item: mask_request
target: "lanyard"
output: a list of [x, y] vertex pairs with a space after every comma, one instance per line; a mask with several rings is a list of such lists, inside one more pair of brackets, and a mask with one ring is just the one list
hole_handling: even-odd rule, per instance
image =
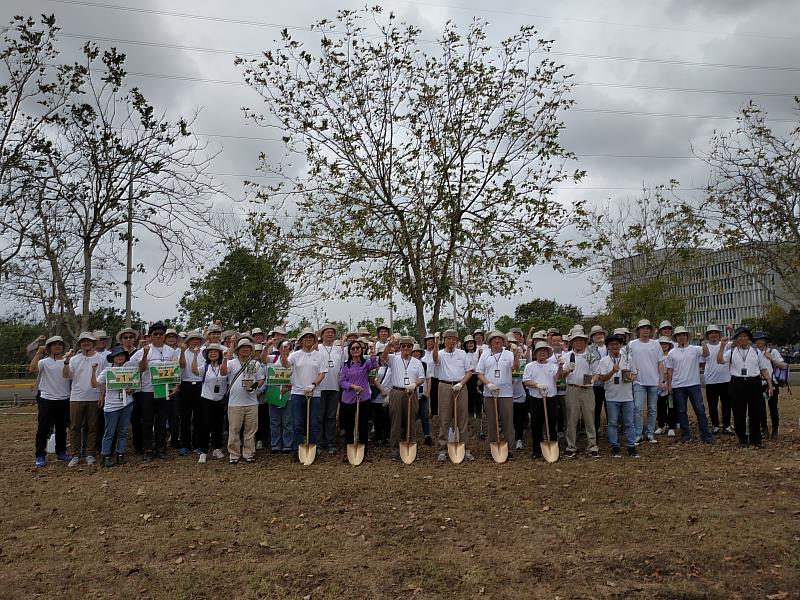
[[744, 354], [739, 347], [738, 352], [738, 353], [742, 362], [742, 367], [740, 368], [746, 368], [747, 366], [746, 360], [748, 355], [750, 351], [750, 347], [749, 346], [747, 350]]
[[408, 377], [408, 367], [410, 366], [411, 360], [410, 358], [406, 364], [406, 361], [402, 359], [402, 356], [400, 359], [403, 364], [406, 378]]
[[492, 357], [495, 361], [497, 370], [499, 370], [499, 366], [500, 358], [502, 358], [502, 351], [497, 355], [496, 356], [493, 352], [492, 355]]
[[615, 359], [615, 357], [610, 355], [610, 357], [614, 366], [618, 366], [620, 363], [622, 357], [619, 354]]
[[332, 359], [332, 354], [333, 346], [330, 347], [330, 350], [328, 350], [328, 347], [323, 344], [322, 345], [323, 349], [325, 350], [328, 356], [330, 362]]
[[214, 378], [218, 380], [219, 378], [219, 368], [221, 367], [217, 367], [217, 369], [214, 368], [213, 364], [211, 365], [209, 365], [209, 369], [211, 370], [214, 377]]

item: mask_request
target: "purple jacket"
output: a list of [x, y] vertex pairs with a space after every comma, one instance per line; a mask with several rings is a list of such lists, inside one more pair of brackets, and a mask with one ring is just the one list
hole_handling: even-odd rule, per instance
[[369, 401], [371, 395], [368, 376], [369, 371], [378, 368], [378, 363], [377, 358], [371, 357], [360, 363], [353, 362], [349, 367], [346, 363], [342, 364], [339, 383], [342, 390], [342, 402], [346, 404], [353, 404], [356, 400], [356, 392], [350, 388], [351, 383], [357, 385], [363, 388], [361, 395], [361, 401]]

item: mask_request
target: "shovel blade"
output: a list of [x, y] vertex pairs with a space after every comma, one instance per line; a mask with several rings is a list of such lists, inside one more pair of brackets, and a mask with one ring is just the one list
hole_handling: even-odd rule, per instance
[[316, 444], [303, 443], [299, 445], [298, 450], [298, 456], [299, 460], [303, 465], [307, 466], [311, 465], [314, 461], [316, 456]]
[[505, 441], [501, 442], [490, 442], [490, 449], [493, 460], [497, 463], [503, 463], [507, 461], [508, 455], [508, 443]]
[[542, 455], [546, 462], [553, 463], [557, 461], [559, 457], [559, 447], [557, 441], [542, 441], [540, 444]]
[[458, 464], [462, 463], [465, 457], [465, 443], [461, 442], [449, 442], [447, 446], [448, 451], [448, 455], [450, 459], [453, 463]]
[[400, 457], [403, 463], [408, 464], [413, 463], [416, 457], [417, 449], [417, 442], [400, 442], [399, 449]]
[[352, 465], [357, 466], [361, 464], [364, 460], [365, 448], [365, 444], [358, 444], [355, 443], [347, 445], [347, 454], [348, 462]]

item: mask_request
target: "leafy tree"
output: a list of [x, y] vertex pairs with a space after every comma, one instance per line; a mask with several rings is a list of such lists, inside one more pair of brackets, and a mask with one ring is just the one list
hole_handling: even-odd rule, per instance
[[797, 343], [800, 339], [800, 310], [793, 309], [788, 312], [779, 305], [775, 304], [771, 304], [764, 307], [764, 313], [762, 317], [749, 319], [745, 323], [753, 330], [762, 330], [767, 332], [771, 343], [780, 345]]
[[506, 332], [512, 327], [520, 327], [527, 334], [531, 327], [535, 330], [546, 329], [553, 327], [557, 328], [564, 333], [568, 332], [574, 325], [582, 322], [584, 317], [581, 310], [577, 306], [566, 304], [560, 304], [550, 299], [535, 299], [517, 306], [513, 317], [503, 315], [496, 320], [495, 327]]
[[20, 374], [17, 366], [28, 363], [29, 359], [26, 353], [27, 346], [40, 335], [45, 335], [46, 328], [44, 324], [28, 322], [18, 319], [1, 319], [0, 326], [0, 365], [13, 365], [10, 370], [0, 369], [0, 377], [8, 377]]
[[[87, 325], [87, 329], [92, 330], [103, 329], [113, 338], [119, 330], [125, 328], [125, 310], [113, 307], [100, 307], [91, 311]], [[145, 322], [139, 313], [135, 311], [132, 314], [131, 327], [140, 331], [145, 327]]]
[[287, 315], [292, 296], [291, 291], [285, 282], [286, 262], [269, 250], [253, 250], [240, 246], [234, 246], [217, 266], [209, 270], [204, 276], [192, 279], [190, 290], [185, 293], [179, 304], [179, 311], [190, 327], [201, 327], [215, 320], [221, 320], [224, 326], [237, 328], [241, 331], [258, 326], [266, 329], [284, 321]]
[[598, 316], [597, 322], [610, 331], [615, 327], [627, 326], [630, 330], [642, 317], [657, 322], [666, 319], [676, 324], [681, 322], [684, 318], [686, 306], [685, 298], [676, 294], [668, 281], [661, 279], [655, 279], [622, 289], [614, 289], [608, 297], [606, 308], [603, 314]]
[[[307, 49], [284, 29], [281, 41], [257, 60], [236, 59], [248, 84], [264, 99], [267, 115], [248, 109], [248, 117], [261, 126], [282, 128], [288, 159], [278, 166], [263, 158], [263, 171], [278, 176], [278, 184], [260, 188], [259, 195], [274, 218], [292, 212], [293, 224], [283, 237], [294, 277], [342, 295], [357, 293], [373, 300], [391, 300], [396, 292], [414, 306], [415, 335], [424, 334], [428, 310], [433, 330], [437, 329], [443, 306], [457, 292], [481, 290], [495, 296], [510, 294], [519, 285], [519, 277], [541, 261], [551, 261], [559, 268], [581, 262], [571, 235], [586, 224], [582, 201], [568, 207], [552, 200], [555, 186], [582, 178], [582, 171], [569, 172], [567, 162], [575, 156], [560, 145], [563, 112], [571, 107], [569, 75], [549, 55], [552, 43], [539, 38], [534, 28], [526, 26], [494, 48], [486, 42], [486, 24], [476, 20], [463, 32], [449, 22], [433, 51], [423, 50], [418, 27], [380, 16], [380, 7], [358, 11], [341, 10], [334, 21], [323, 20], [312, 27], [323, 35], [318, 53]], [[378, 24], [378, 39], [367, 33], [365, 21]], [[306, 173], [299, 176], [293, 158], [299, 160]]]
[[[709, 152], [701, 156], [712, 169], [711, 180], [707, 188], [708, 196], [703, 208], [711, 226], [716, 232], [722, 247], [732, 249], [746, 261], [748, 275], [765, 281], [777, 274], [782, 279], [783, 289], [778, 291], [778, 298], [791, 307], [800, 309], [800, 184], [800, 125], [795, 125], [788, 134], [777, 133], [767, 125], [765, 110], [751, 102], [741, 111], [735, 131], [718, 133], [712, 137]], [[800, 98], [795, 97], [796, 108], [800, 108]]]

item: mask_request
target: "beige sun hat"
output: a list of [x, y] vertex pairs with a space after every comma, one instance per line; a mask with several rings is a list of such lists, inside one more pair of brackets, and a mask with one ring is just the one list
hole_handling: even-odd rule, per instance
[[545, 330], [538, 330], [532, 334], [532, 339], [535, 340], [545, 340], [547, 335]]
[[613, 334], [616, 335], [624, 335], [628, 336], [632, 333], [628, 329], [624, 327], [622, 327], [614, 329]]
[[207, 332], [208, 334], [215, 333], [222, 333], [222, 329], [219, 325], [213, 324], [208, 327]]
[[597, 333], [601, 333], [605, 336], [609, 333], [600, 325], [595, 325], [593, 326], [592, 326], [589, 333], [590, 337], [595, 336], [593, 335]]
[[87, 331], [84, 331], [79, 334], [77, 341], [79, 343], [83, 340], [88, 340], [93, 342], [97, 341], [95, 337], [91, 332]]
[[673, 335], [673, 340], [680, 334], [685, 334], [690, 335], [689, 332], [686, 327], [682, 326], [679, 326], [674, 330]]
[[337, 327], [334, 325], [330, 323], [324, 323], [320, 328], [318, 333], [319, 333], [320, 337], [324, 331], [328, 329], [334, 330], [333, 331], [335, 336], [337, 333]]
[[445, 330], [442, 336], [442, 339], [445, 339], [449, 337], [453, 337], [457, 339], [458, 339], [458, 334], [456, 330], [452, 329], [447, 329], [449, 330]]
[[220, 352], [221, 358], [223, 354], [227, 349], [220, 344], [214, 343], [206, 345], [203, 349], [203, 356], [207, 359], [209, 350], [216, 350]]
[[302, 330], [298, 336], [298, 341], [307, 336], [312, 336], [316, 342], [317, 336], [317, 334], [312, 328], [308, 327]]
[[173, 328], [167, 328], [165, 332], [165, 337], [168, 335], [178, 335], [178, 332]]
[[415, 353], [416, 352], [423, 353], [423, 355], [425, 351], [420, 347], [420, 345], [415, 343], [413, 347], [412, 346], [411, 354]]
[[64, 344], [64, 341], [62, 337], [57, 335], [54, 335], [47, 339], [44, 346], [46, 350], [49, 350], [49, 346], [54, 343], [59, 342], [63, 344]]
[[675, 344], [673, 340], [672, 340], [667, 336], [660, 336], [657, 341], [660, 343], [664, 343], [668, 344], [673, 347], [674, 347]]
[[260, 334], [264, 335], [264, 331], [260, 328], [256, 327], [251, 330], [251, 334], [253, 335]]
[[659, 328], [659, 331], [664, 328], [668, 328], [672, 329], [673, 327], [670, 321], [668, 320], [663, 320], [660, 324], [658, 330]]
[[709, 335], [707, 334], [711, 332], [716, 332], [721, 334], [722, 332], [721, 328], [718, 326], [713, 324], [709, 324], [705, 331], [705, 335]]
[[92, 332], [96, 339], [98, 339], [105, 338], [110, 339], [110, 337], [105, 330], [99, 329]]
[[539, 350], [544, 349], [548, 351], [548, 356], [552, 356], [553, 352], [553, 349], [544, 341], [540, 341], [535, 344], [534, 350], [534, 354]]
[[582, 338], [588, 341], [589, 337], [584, 331], [583, 327], [575, 327], [570, 333], [569, 337], [570, 341], [576, 338]]
[[412, 346], [416, 345], [416, 342], [413, 337], [409, 336], [401, 336], [398, 340], [398, 344], [411, 344]]
[[201, 330], [197, 329], [190, 331], [186, 333], [186, 335], [185, 339], [187, 342], [192, 339], [198, 339], [203, 340], [204, 336]]
[[121, 343], [122, 335], [127, 334], [133, 334], [135, 339], [139, 339], [139, 332], [132, 328], [124, 328], [117, 332], [116, 337], [116, 342]]
[[250, 338], [245, 337], [241, 339], [237, 342], [236, 351], [245, 346], [250, 346], [248, 347], [254, 348], [254, 344], [252, 340], [250, 340]]
[[646, 319], [641, 319], [637, 324], [636, 329], [637, 333], [640, 328], [646, 327], [650, 328], [651, 332], [654, 330], [654, 327], [650, 321]]
[[492, 342], [490, 341], [494, 338], [501, 338], [504, 344], [507, 343], [507, 338], [506, 334], [502, 332], [497, 330], [493, 330], [488, 334], [487, 338], [487, 342]]

